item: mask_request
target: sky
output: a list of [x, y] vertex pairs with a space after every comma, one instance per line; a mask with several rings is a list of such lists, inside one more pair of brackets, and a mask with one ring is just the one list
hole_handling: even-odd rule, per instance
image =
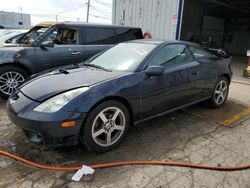
[[[16, 12], [21, 13], [26, 13], [31, 14], [31, 25], [35, 25], [40, 22], [45, 21], [61, 21], [86, 21], [87, 9], [87, 0], [29, 0], [1, 0], [5, 2], [0, 4], [0, 11]], [[98, 23], [105, 23], [110, 24], [112, 19], [112, 0], [90, 0], [90, 11], [89, 22]]]

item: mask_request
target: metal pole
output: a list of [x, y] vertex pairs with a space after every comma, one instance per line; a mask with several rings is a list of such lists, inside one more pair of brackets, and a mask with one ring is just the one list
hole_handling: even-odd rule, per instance
[[90, 0], [88, 0], [87, 5], [87, 17], [86, 21], [88, 24], [89, 20], [89, 14], [90, 4]]

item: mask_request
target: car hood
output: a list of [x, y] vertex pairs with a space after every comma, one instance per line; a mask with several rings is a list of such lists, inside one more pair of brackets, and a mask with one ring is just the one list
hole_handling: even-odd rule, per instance
[[55, 95], [63, 92], [69, 90], [76, 88], [83, 87], [91, 86], [98, 83], [115, 78], [125, 73], [120, 72], [110, 72], [99, 69], [92, 68], [88, 67], [83, 67], [79, 68], [57, 69], [44, 74], [38, 75], [29, 80], [22, 85], [19, 89], [23, 94], [31, 99], [36, 101], [41, 102]]

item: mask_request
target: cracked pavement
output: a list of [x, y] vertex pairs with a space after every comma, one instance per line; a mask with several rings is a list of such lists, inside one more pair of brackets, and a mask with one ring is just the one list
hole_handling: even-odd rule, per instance
[[[249, 86], [232, 83], [229, 98], [226, 104], [221, 109], [211, 109], [199, 104], [142, 124], [132, 127], [127, 137], [118, 148], [106, 153], [98, 154], [89, 151], [81, 144], [77, 146], [60, 148], [49, 148], [28, 143], [22, 131], [10, 122], [6, 114], [5, 101], [0, 100], [0, 149], [8, 151], [33, 161], [48, 165], [73, 166], [77, 166], [108, 162], [135, 160], [156, 160], [165, 161], [188, 162], [197, 164], [230, 166], [250, 164], [250, 116], [245, 117], [239, 121], [229, 126], [224, 126], [222, 122], [236, 114], [237, 114], [250, 107]], [[164, 166], [126, 166], [102, 169], [97, 169], [93, 175], [84, 176], [80, 182], [72, 182], [71, 178], [75, 172], [49, 171], [33, 168], [22, 164], [6, 157], [0, 156], [0, 187], [12, 187], [27, 188], [32, 187], [36, 188], [43, 187], [115, 187], [182, 187], [192, 188], [195, 187], [213, 187], [220, 188], [226, 187], [238, 188], [250, 188], [250, 170], [231, 172], [206, 170]], [[245, 96], [241, 96], [242, 92]]]

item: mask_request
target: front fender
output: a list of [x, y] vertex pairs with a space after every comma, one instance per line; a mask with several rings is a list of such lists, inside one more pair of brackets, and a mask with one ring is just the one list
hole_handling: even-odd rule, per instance
[[0, 52], [0, 66], [3, 65], [11, 63], [14, 63], [15, 61], [14, 54], [12, 54]]
[[141, 114], [141, 106], [140, 99], [141, 101], [140, 92], [140, 73], [131, 73], [131, 74], [112, 80], [108, 81], [92, 86], [91, 86], [89, 90], [78, 97], [77, 98], [74, 102], [77, 107], [76, 111], [83, 113], [87, 113], [97, 104], [101, 101], [106, 100], [104, 99], [118, 97], [123, 99], [127, 101], [132, 109], [133, 113], [133, 116], [135, 121], [139, 119]]
[[17, 47], [2, 47], [4, 48], [0, 48], [0, 66], [3, 65], [13, 63], [19, 63], [20, 61], [21, 54], [20, 52], [25, 48]]

